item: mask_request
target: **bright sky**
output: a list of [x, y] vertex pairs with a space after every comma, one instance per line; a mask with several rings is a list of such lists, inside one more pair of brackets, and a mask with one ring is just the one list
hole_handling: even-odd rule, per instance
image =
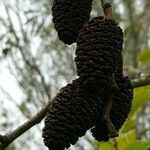
[[[23, 100], [23, 96], [24, 96], [22, 92], [18, 86], [18, 85], [15, 78], [10, 74], [8, 67], [8, 63], [5, 59], [5, 61], [1, 61], [0, 66], [0, 87], [1, 87], [8, 92], [11, 96], [18, 104]], [[4, 97], [4, 94], [0, 92], [0, 98], [2, 97], [4, 103], [4, 107], [7, 109], [11, 109], [12, 112], [15, 113], [15, 110], [16, 108], [13, 102], [12, 103], [8, 97]], [[5, 12], [3, 7], [2, 6], [2, 1], [0, 1], [0, 18], [1, 16], [6, 18]], [[137, 0], [137, 4], [139, 7], [138, 6], [138, 11], [142, 10], [142, 4], [141, 0]], [[17, 18], [16, 20], [14, 15], [13, 17], [13, 21], [17, 24], [15, 24], [16, 30], [18, 27]], [[14, 114], [18, 116], [14, 118], [17, 120], [17, 123], [21, 120], [20, 115], [16, 114]], [[120, 5], [118, 9], [122, 14], [124, 11], [122, 5]], [[85, 142], [85, 146], [86, 144], [89, 149], [90, 145], [85, 141], [82, 140], [84, 139], [81, 139], [82, 142]], [[1, 33], [5, 30], [1, 28]], [[9, 2], [13, 3], [14, 2], [13, 0], [9, 1]], [[36, 39], [33, 39], [33, 42], [35, 43]], [[120, 0], [118, 0], [119, 3]], [[34, 50], [33, 53], [35, 52]], [[117, 0], [116, 1], [117, 3]]]

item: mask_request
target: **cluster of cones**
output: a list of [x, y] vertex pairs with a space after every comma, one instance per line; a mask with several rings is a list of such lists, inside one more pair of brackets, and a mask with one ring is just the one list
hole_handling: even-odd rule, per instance
[[[45, 125], [43, 129], [43, 136], [45, 145], [51, 150], [62, 150], [69, 147], [71, 144], [75, 144], [79, 137], [83, 136], [88, 129], [91, 129], [92, 135], [99, 141], [107, 141], [110, 137], [114, 137], [118, 135], [117, 133], [126, 119], [130, 110], [133, 94], [133, 90], [130, 81], [128, 77], [123, 76], [122, 71], [123, 66], [122, 53], [123, 36], [121, 28], [117, 26], [116, 22], [112, 19], [107, 19], [103, 17], [97, 17], [85, 23], [84, 21], [88, 19], [89, 14], [91, 7], [91, 1], [87, 1], [79, 2], [79, 0], [74, 0], [70, 2], [66, 0], [56, 0], [53, 7], [54, 23], [62, 25], [61, 35], [65, 36], [65, 43], [72, 43], [66, 37], [74, 36], [73, 32], [77, 33], [74, 39], [77, 39], [76, 57], [75, 61], [79, 78], [75, 80], [70, 84], [62, 88], [56, 96], [51, 102], [45, 121]], [[63, 19], [65, 14], [74, 13], [74, 6], [84, 13], [85, 8], [79, 8], [83, 5], [74, 5], [77, 3], [86, 3], [88, 6], [87, 14], [83, 22], [83, 19], [78, 13], [77, 18], [81, 18], [79, 22], [75, 22], [72, 17], [69, 23], [64, 25], [65, 19]], [[79, 25], [78, 29], [74, 31], [66, 26], [74, 26], [77, 24]], [[57, 9], [64, 4], [64, 9]], [[57, 13], [62, 15], [57, 18]], [[63, 15], [59, 11], [65, 11]], [[75, 32], [81, 28], [81, 31]], [[84, 23], [84, 26], [80, 27]]]

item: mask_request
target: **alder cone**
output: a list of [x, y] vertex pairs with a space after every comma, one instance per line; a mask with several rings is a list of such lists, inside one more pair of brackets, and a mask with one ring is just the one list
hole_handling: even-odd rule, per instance
[[[110, 117], [117, 131], [121, 128], [127, 117], [130, 111], [132, 102], [133, 94], [133, 89], [131, 85], [131, 83], [128, 77], [126, 76], [120, 75], [116, 75], [116, 81], [118, 85], [118, 89], [113, 100], [113, 102], [112, 109], [110, 113]], [[96, 125], [91, 131], [96, 140], [101, 141], [105, 141], [109, 140], [109, 133], [108, 129], [104, 123], [99, 119], [99, 120], [96, 124]]]
[[100, 98], [95, 97], [99, 95], [94, 95], [90, 94], [81, 87], [81, 79], [76, 79], [78, 80], [74, 80], [72, 84], [69, 84], [65, 87], [61, 89], [60, 94], [59, 92], [51, 103], [48, 113], [45, 120], [45, 127], [43, 128], [43, 132], [42, 137], [43, 135], [45, 145], [51, 150], [64, 150], [64, 148], [68, 148], [71, 144], [75, 144], [79, 137], [83, 136], [87, 130], [94, 126], [101, 114], [101, 110], [102, 102]]
[[123, 34], [121, 29], [114, 20], [104, 20], [103, 17], [97, 17], [86, 23], [80, 31], [78, 36], [75, 63], [76, 63], [77, 71], [78, 76], [79, 76], [84, 79], [84, 84], [87, 89], [92, 91], [92, 89], [97, 90], [95, 89], [99, 90], [100, 87], [104, 87], [110, 80], [114, 72], [117, 68], [118, 67], [120, 62], [120, 58], [122, 57]]
[[54, 0], [52, 9], [52, 13], [54, 25], [60, 39], [61, 40], [66, 44], [70, 44], [69, 45], [75, 42], [77, 38], [79, 30], [80, 30], [85, 22], [89, 20], [92, 7], [92, 1], [94, 0]]

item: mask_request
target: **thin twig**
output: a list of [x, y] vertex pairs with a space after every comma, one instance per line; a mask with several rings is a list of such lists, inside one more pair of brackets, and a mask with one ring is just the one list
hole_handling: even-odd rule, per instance
[[112, 10], [112, 0], [101, 0], [101, 4], [103, 8], [104, 14], [105, 19], [109, 20], [107, 19], [113, 19]]
[[5, 135], [0, 135], [0, 150], [4, 150], [5, 149], [16, 139], [21, 135], [31, 128], [32, 127], [37, 124], [41, 122], [41, 120], [45, 117], [49, 107], [50, 103], [50, 102], [35, 115], [23, 124], [21, 125], [13, 131], [12, 132]]
[[144, 87], [142, 86], [150, 85], [150, 76], [144, 78], [134, 79], [132, 81], [132, 86], [135, 88]]

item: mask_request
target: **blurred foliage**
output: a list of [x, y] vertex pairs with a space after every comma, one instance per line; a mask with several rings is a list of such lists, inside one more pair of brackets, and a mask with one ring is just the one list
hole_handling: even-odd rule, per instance
[[[76, 77], [76, 69], [74, 63], [74, 56], [75, 44], [68, 46], [59, 41], [58, 37], [52, 22], [51, 9], [53, 0], [23, 0], [25, 1], [17, 0], [0, 0], [0, 24], [1, 28], [0, 35], [0, 54], [1, 68], [6, 67], [9, 73], [14, 79], [19, 89], [17, 96], [13, 93], [0, 85], [0, 116], [1, 120], [0, 127], [0, 131], [9, 131], [17, 126], [24, 119], [29, 118], [38, 110], [50, 99], [56, 94], [61, 87]], [[150, 0], [113, 0], [113, 13], [115, 19], [124, 30], [124, 63], [127, 69], [126, 73], [132, 78], [138, 78], [140, 73], [149, 75], [150, 69], [150, 40], [149, 35], [150, 27], [149, 25], [150, 15], [149, 11], [150, 7]], [[93, 147], [93, 149], [90, 146], [90, 150], [98, 149], [103, 150], [135, 150], [148, 150], [150, 143], [146, 141], [141, 141], [137, 139], [136, 126], [138, 113], [142, 108], [146, 101], [150, 100], [150, 86], [134, 89], [134, 97], [131, 111], [127, 120], [120, 131], [120, 136], [107, 142], [98, 144], [99, 148]], [[26, 133], [23, 137], [19, 138], [14, 144], [16, 148], [9, 148], [12, 149], [44, 149], [41, 137], [41, 130], [38, 125], [36, 129]], [[99, 15], [103, 15], [102, 9], [100, 6], [100, 0], [93, 0], [93, 8], [91, 14], [91, 18]], [[88, 150], [87, 146], [80, 146], [82, 142], [78, 143], [74, 149], [83, 149]], [[20, 93], [21, 97], [19, 101], [15, 101]], [[8, 108], [8, 102], [12, 107], [12, 109]], [[88, 141], [88, 135], [85, 140]], [[90, 141], [87, 143], [95, 143]], [[4, 67], [3, 64], [7, 64]]]
[[145, 142], [147, 141], [141, 141], [137, 140], [134, 142], [129, 144], [125, 149], [126, 150], [148, 150], [150, 147], [150, 142], [149, 141]]
[[150, 48], [146, 48], [140, 52], [138, 56], [138, 58], [140, 62], [140, 63], [145, 64], [150, 64]]

